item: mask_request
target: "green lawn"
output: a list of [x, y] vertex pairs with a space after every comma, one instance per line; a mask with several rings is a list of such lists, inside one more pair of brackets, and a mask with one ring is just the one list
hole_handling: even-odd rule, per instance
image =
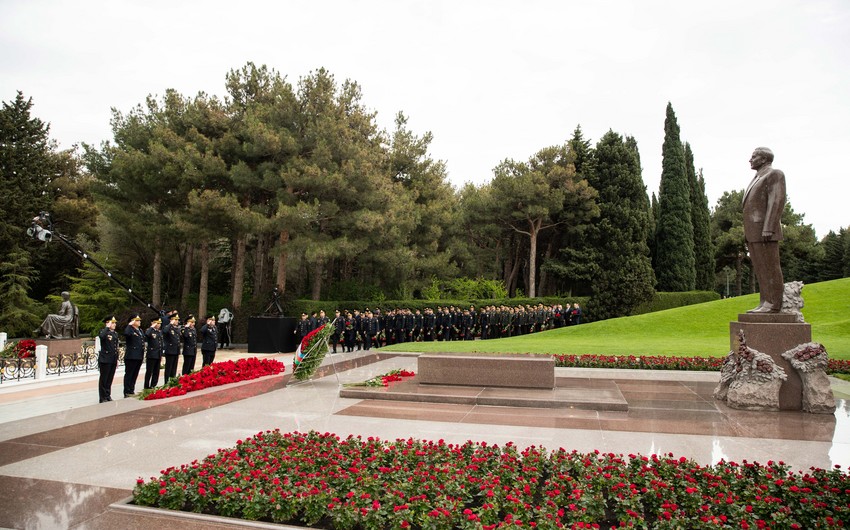
[[[730, 349], [729, 322], [737, 319], [737, 315], [758, 305], [758, 294], [716, 301], [647, 314], [608, 320], [518, 337], [497, 340], [418, 343], [409, 343], [387, 347], [383, 350], [427, 352], [433, 351], [482, 352], [526, 352], [564, 354], [663, 355], [694, 356], [725, 356]], [[831, 358], [850, 360], [850, 277], [844, 279], [812, 284], [804, 287], [803, 294], [806, 306], [803, 310], [804, 320], [812, 325], [812, 340], [824, 344]]]

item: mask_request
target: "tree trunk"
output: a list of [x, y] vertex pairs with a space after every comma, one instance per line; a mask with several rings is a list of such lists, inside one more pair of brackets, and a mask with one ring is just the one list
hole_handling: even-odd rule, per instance
[[517, 244], [515, 248], [515, 253], [512, 259], [511, 271], [507, 279], [507, 281], [509, 288], [509, 293], [511, 297], [515, 296], [516, 290], [516, 285], [518, 274], [520, 267], [520, 251], [521, 245]]
[[190, 243], [186, 243], [185, 254], [184, 270], [180, 302], [180, 308], [187, 308], [189, 294], [191, 289], [192, 269], [192, 265], [194, 250], [194, 246]]
[[162, 256], [158, 239], [156, 240], [153, 260], [152, 297], [152, 303], [155, 307], [159, 307], [161, 303], [162, 270]]
[[285, 293], [286, 287], [286, 270], [288, 254], [286, 247], [289, 237], [289, 232], [285, 230], [280, 232], [279, 239], [278, 261], [276, 279], [276, 284], [281, 296]]
[[200, 262], [201, 269], [200, 274], [199, 297], [198, 314], [198, 318], [202, 319], [206, 316], [208, 299], [209, 269], [209, 241], [205, 241], [201, 244], [200, 251]]
[[266, 241], [264, 235], [259, 235], [257, 239], [256, 247], [254, 251], [253, 292], [253, 296], [256, 298], [263, 294], [263, 279], [265, 262], [264, 257], [264, 249]]
[[320, 300], [321, 289], [322, 285], [323, 260], [319, 259], [314, 265], [311, 299], [316, 301]]
[[529, 280], [528, 291], [528, 297], [535, 298], [536, 294], [536, 258], [537, 240], [540, 227], [541, 221], [530, 222], [529, 236], [530, 242], [529, 263], [528, 282]]
[[[545, 296], [548, 287], [547, 283], [549, 280], [549, 276], [545, 268], [541, 268], [539, 281], [538, 285], [541, 296]], [[552, 257], [553, 250], [556, 237], [550, 237], [546, 247], [546, 251], [544, 255], [544, 262]]]
[[239, 236], [236, 242], [236, 251], [233, 264], [234, 272], [234, 277], [232, 289], [232, 302], [234, 310], [238, 310], [242, 305], [243, 292], [245, 261], [246, 245], [247, 235], [244, 234]]

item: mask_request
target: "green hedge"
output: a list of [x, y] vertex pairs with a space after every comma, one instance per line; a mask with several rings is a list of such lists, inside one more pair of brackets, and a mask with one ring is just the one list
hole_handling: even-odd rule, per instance
[[713, 291], [691, 291], [687, 292], [657, 292], [654, 296], [652, 301], [640, 305], [631, 313], [634, 315], [648, 313], [713, 301], [720, 299], [720, 295]]

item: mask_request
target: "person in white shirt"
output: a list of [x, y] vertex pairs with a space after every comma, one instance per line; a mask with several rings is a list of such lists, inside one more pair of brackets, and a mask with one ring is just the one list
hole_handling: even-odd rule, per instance
[[233, 313], [226, 308], [222, 308], [219, 313], [216, 325], [218, 329], [219, 348], [229, 347], [231, 342], [231, 325], [233, 318]]

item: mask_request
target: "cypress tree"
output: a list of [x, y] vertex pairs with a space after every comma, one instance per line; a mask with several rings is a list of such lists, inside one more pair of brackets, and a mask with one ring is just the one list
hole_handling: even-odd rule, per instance
[[684, 149], [680, 140], [680, 132], [672, 105], [668, 103], [665, 122], [665, 138], [662, 150], [662, 171], [658, 202], [659, 214], [656, 239], [656, 266], [655, 270], [659, 291], [689, 291], [695, 289], [695, 266], [693, 229], [691, 217], [691, 206], [689, 186], [686, 169]]
[[651, 299], [654, 293], [655, 278], [652, 270], [647, 240], [650, 224], [650, 208], [645, 186], [642, 179], [636, 142], [631, 137], [625, 141], [619, 134], [610, 131], [601, 138], [596, 147], [593, 168], [588, 174], [588, 181], [599, 193], [598, 200], [600, 215], [591, 232], [597, 255], [597, 268], [592, 281], [593, 293], [588, 310], [597, 320], [628, 315], [637, 306]]
[[710, 215], [707, 198], [705, 192], [705, 183], [701, 170], [698, 176], [694, 166], [694, 156], [689, 143], [685, 143], [684, 148], [689, 185], [691, 204], [691, 217], [693, 228], [694, 251], [695, 257], [695, 288], [699, 290], [713, 290], [715, 286], [715, 275], [714, 250], [712, 244], [710, 229]]

